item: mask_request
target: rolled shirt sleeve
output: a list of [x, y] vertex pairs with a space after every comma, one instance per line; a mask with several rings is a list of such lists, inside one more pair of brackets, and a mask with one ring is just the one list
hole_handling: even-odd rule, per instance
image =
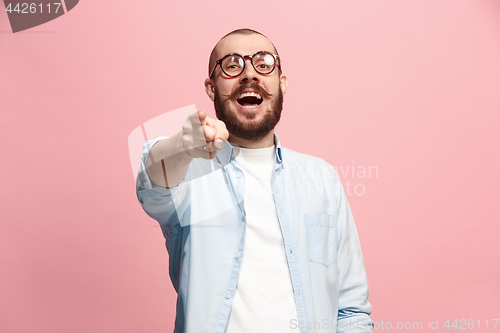
[[162, 227], [171, 226], [178, 222], [179, 218], [187, 209], [189, 201], [184, 199], [189, 195], [189, 182], [186, 181], [187, 177], [177, 186], [170, 188], [166, 188], [155, 185], [149, 177], [146, 171], [146, 165], [150, 151], [154, 144], [168, 137], [160, 137], [145, 142], [143, 148], [140, 161], [140, 167], [136, 182], [136, 191], [138, 199], [143, 209], [149, 216], [159, 222]]
[[337, 204], [338, 236], [338, 274], [339, 296], [339, 304], [337, 326], [337, 332], [371, 332], [373, 327], [373, 323], [369, 316], [372, 310], [371, 304], [368, 301], [369, 290], [363, 257], [359, 239], [353, 216], [347, 199], [337, 172], [333, 170], [336, 183]]

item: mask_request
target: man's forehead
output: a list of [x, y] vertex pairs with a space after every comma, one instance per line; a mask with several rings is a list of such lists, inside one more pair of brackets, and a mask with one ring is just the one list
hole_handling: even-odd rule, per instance
[[230, 53], [237, 53], [243, 55], [251, 55], [259, 51], [268, 51], [273, 53], [277, 53], [272, 43], [265, 37], [259, 34], [241, 35], [243, 34], [235, 34], [226, 37], [219, 41], [216, 48], [217, 52], [217, 59], [222, 57]]

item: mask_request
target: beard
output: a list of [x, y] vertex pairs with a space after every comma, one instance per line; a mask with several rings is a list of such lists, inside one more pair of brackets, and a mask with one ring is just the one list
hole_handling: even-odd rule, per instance
[[253, 120], [257, 115], [254, 113], [245, 113], [245, 117], [250, 121], [246, 123], [242, 123], [238, 118], [236, 111], [232, 108], [231, 101], [235, 100], [245, 88], [253, 88], [264, 98], [273, 97], [266, 91], [255, 83], [241, 86], [228, 96], [228, 95], [221, 96], [216, 87], [214, 93], [214, 106], [217, 118], [224, 122], [229, 133], [234, 136], [245, 140], [256, 141], [262, 138], [275, 128], [280, 119], [283, 106], [283, 94], [280, 86], [277, 96], [271, 99], [271, 105], [269, 109], [265, 111], [263, 118], [259, 121]]

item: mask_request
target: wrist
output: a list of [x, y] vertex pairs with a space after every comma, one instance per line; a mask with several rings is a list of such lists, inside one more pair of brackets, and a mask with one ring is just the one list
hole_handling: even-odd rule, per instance
[[189, 147], [190, 145], [187, 139], [187, 135], [184, 135], [184, 131], [180, 131], [176, 136], [176, 145], [180, 154], [178, 154], [184, 158], [192, 160], [192, 159], [196, 157], [191, 153]]

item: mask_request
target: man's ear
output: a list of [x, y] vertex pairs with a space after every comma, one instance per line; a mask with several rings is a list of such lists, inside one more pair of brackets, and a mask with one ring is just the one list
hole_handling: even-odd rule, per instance
[[205, 87], [205, 90], [207, 94], [212, 101], [214, 101], [214, 97], [215, 91], [214, 82], [209, 78], [207, 78], [204, 83]]
[[282, 92], [284, 95], [287, 89], [288, 85], [287, 77], [285, 75], [281, 74], [280, 77], [280, 87], [282, 91]]

